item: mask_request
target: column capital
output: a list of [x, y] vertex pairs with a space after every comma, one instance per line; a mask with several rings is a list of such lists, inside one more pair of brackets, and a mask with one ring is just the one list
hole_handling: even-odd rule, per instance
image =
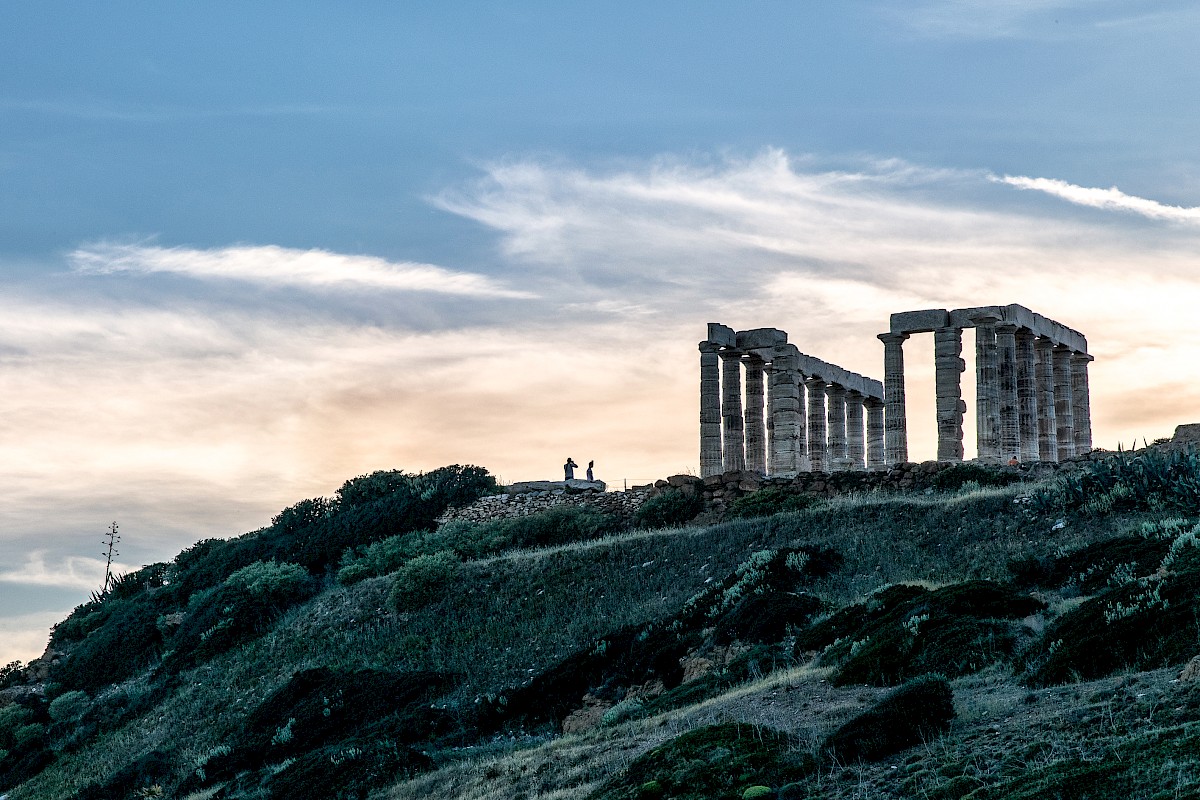
[[1084, 364], [1089, 363], [1095, 360], [1093, 355], [1076, 351], [1073, 351], [1071, 355], [1071, 362], [1074, 364]]
[[984, 312], [968, 317], [977, 326], [982, 326], [993, 325], [1001, 321], [1002, 317], [990, 312]]
[[1012, 322], [999, 322], [994, 326], [998, 335], [1008, 335], [1010, 334], [1015, 335], [1020, 327]]
[[732, 348], [725, 348], [719, 352], [719, 355], [726, 360], [740, 360], [743, 355], [742, 351]]
[[818, 377], [810, 377], [803, 377], [802, 383], [806, 386], [816, 389], [824, 388], [827, 384], [824, 380]]
[[1073, 349], [1069, 346], [1064, 344], [1055, 344], [1053, 347], [1053, 352], [1056, 354], [1065, 354], [1070, 355], [1074, 353]]
[[846, 388], [840, 384], [832, 382], [827, 384], [826, 388], [827, 394], [835, 396], [841, 394], [839, 395], [845, 396], [846, 392]]
[[884, 408], [884, 400], [870, 396], [865, 396], [863, 400], [863, 405], [867, 408]]
[[720, 350], [720, 345], [711, 341], [701, 341], [698, 346], [699, 351], [702, 353], [718, 353]]
[[901, 332], [888, 332], [876, 335], [878, 339], [885, 344], [901, 344], [906, 340], [910, 338], [910, 334]]

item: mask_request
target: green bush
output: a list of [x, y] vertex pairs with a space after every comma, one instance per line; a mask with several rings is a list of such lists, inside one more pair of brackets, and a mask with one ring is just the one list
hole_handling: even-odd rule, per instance
[[865, 712], [847, 722], [826, 739], [823, 749], [836, 762], [845, 764], [857, 761], [875, 761], [931, 739], [948, 729], [955, 716], [952, 691], [945, 678], [938, 676], [925, 676], [912, 680], [890, 693]]
[[462, 564], [450, 551], [441, 551], [433, 554], [419, 556], [407, 562], [396, 574], [389, 595], [389, 601], [392, 607], [400, 612], [414, 611], [431, 603], [446, 592], [447, 585], [460, 575]]
[[1094, 516], [1101, 516], [1114, 511], [1171, 509], [1193, 515], [1200, 512], [1200, 451], [1167, 451], [1150, 450], [1138, 454], [1120, 453], [1089, 463], [1077, 472], [1060, 475], [1051, 486], [1033, 496], [1033, 507], [1040, 512], [1081, 509]]
[[730, 517], [745, 518], [767, 516], [785, 512], [798, 512], [818, 504], [822, 501], [813, 495], [786, 491], [778, 487], [770, 487], [739, 497], [731, 503], [728, 512]]
[[979, 487], [996, 486], [1004, 486], [1021, 481], [1021, 475], [1013, 471], [971, 463], [960, 463], [945, 468], [936, 473], [930, 482], [933, 487], [943, 491], [958, 491], [968, 484], [974, 484]]
[[696, 517], [703, 509], [703, 498], [698, 492], [687, 492], [677, 489], [668, 489], [664, 493], [648, 499], [639, 507], [634, 516], [635, 525], [640, 528], [651, 529], [682, 526]]
[[48, 712], [51, 719], [58, 723], [71, 722], [81, 718], [91, 704], [90, 698], [85, 692], [76, 690], [67, 692], [54, 699], [48, 707]]

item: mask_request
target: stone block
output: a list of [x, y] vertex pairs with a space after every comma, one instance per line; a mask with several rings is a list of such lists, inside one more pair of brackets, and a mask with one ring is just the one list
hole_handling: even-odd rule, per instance
[[1172, 441], [1176, 443], [1200, 443], [1200, 423], [1192, 423], [1177, 426]]
[[505, 491], [511, 495], [518, 495], [527, 494], [535, 492], [544, 492], [556, 490], [560, 490], [565, 487], [565, 482], [561, 481], [527, 481], [523, 482], [516, 482], [505, 487]]
[[666, 479], [669, 484], [674, 487], [678, 487], [689, 486], [701, 483], [702, 479], [693, 475], [683, 474], [671, 475]]
[[746, 331], [738, 331], [735, 335], [735, 344], [738, 349], [744, 350], [773, 348], [787, 343], [787, 333], [781, 330], [770, 328], [760, 328]]
[[895, 313], [890, 315], [890, 333], [922, 333], [931, 332], [938, 328], [947, 327], [949, 323], [949, 315], [946, 309], [930, 309]]
[[606, 490], [606, 484], [602, 481], [590, 481], [578, 479], [564, 481], [566, 491], [569, 493], [590, 492], [601, 493]]
[[736, 334], [733, 329], [719, 323], [708, 323], [706, 340], [713, 343], [726, 347], [736, 347]]

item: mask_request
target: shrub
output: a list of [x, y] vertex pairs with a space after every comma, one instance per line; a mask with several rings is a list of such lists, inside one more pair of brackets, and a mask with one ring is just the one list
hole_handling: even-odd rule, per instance
[[48, 707], [48, 713], [52, 720], [59, 723], [72, 722], [82, 717], [90, 705], [90, 698], [85, 692], [76, 690], [67, 692], [54, 699]]
[[811, 507], [822, 501], [812, 495], [785, 491], [778, 487], [770, 487], [737, 498], [730, 504], [728, 515], [732, 517], [744, 518], [766, 516], [786, 512], [798, 512]]
[[634, 520], [637, 527], [649, 529], [681, 526], [695, 518], [703, 509], [703, 500], [701, 494], [675, 489], [669, 489], [663, 493], [647, 500], [635, 511]]
[[966, 488], [968, 484], [974, 484], [973, 488], [992, 486], [1005, 486], [1022, 480], [1020, 474], [1008, 470], [971, 463], [960, 463], [942, 469], [932, 477], [931, 484], [934, 488], [945, 491], [958, 491]]
[[461, 563], [450, 551], [442, 551], [432, 554], [419, 556], [409, 561], [396, 573], [389, 596], [390, 605], [399, 612], [407, 612], [416, 610], [432, 602], [444, 593], [447, 585], [457, 577], [461, 569]]
[[17, 660], [0, 667], [0, 689], [8, 688], [17, 684], [24, 678], [24, 666], [21, 661]]
[[1114, 510], [1170, 508], [1189, 514], [1200, 512], [1200, 451], [1167, 451], [1149, 450], [1138, 454], [1118, 453], [1102, 460], [1091, 462], [1077, 472], [1060, 475], [1052, 485], [1033, 496], [1034, 509], [1045, 512], [1069, 509], [1082, 509], [1093, 514], [1106, 514]]
[[890, 693], [865, 712], [847, 722], [827, 738], [823, 749], [832, 759], [843, 764], [858, 761], [875, 761], [931, 739], [948, 729], [955, 716], [952, 691], [945, 678], [938, 676], [924, 676], [912, 680]]

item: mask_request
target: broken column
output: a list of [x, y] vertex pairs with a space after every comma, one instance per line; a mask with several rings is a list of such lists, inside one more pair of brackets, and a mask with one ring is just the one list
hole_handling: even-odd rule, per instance
[[995, 326], [997, 355], [997, 380], [1000, 442], [1000, 459], [1002, 463], [1009, 463], [1014, 459], [1019, 461], [1021, 445], [1018, 406], [1016, 345], [1017, 326], [1009, 323], [1000, 323]]
[[819, 378], [810, 378], [805, 379], [804, 384], [808, 393], [808, 410], [807, 414], [808, 430], [808, 452], [812, 471], [823, 472], [828, 469], [825, 398], [825, 382]]
[[700, 355], [700, 462], [701, 476], [705, 477], [722, 473], [723, 468], [722, 457], [721, 403], [719, 345], [706, 341], [699, 344]]
[[934, 330], [936, 416], [938, 437], [937, 454], [938, 461], [961, 461], [964, 454], [963, 443], [963, 416], [967, 408], [961, 397], [961, 375], [965, 370], [965, 361], [961, 358], [962, 342], [961, 328], [945, 327]]
[[1019, 460], [1024, 463], [1036, 462], [1039, 458], [1039, 448], [1038, 413], [1035, 374], [1034, 336], [1028, 329], [1019, 329], [1015, 335], [1016, 347], [1018, 425], [1020, 441], [1020, 451]]
[[766, 472], [766, 431], [764, 423], [764, 362], [760, 357], [750, 354], [744, 359], [746, 404], [744, 418], [745, 423], [746, 469], [760, 474]]
[[888, 464], [905, 463], [908, 459], [908, 452], [905, 404], [903, 342], [909, 338], [908, 333], [886, 333], [877, 335], [884, 345], [885, 458]]

